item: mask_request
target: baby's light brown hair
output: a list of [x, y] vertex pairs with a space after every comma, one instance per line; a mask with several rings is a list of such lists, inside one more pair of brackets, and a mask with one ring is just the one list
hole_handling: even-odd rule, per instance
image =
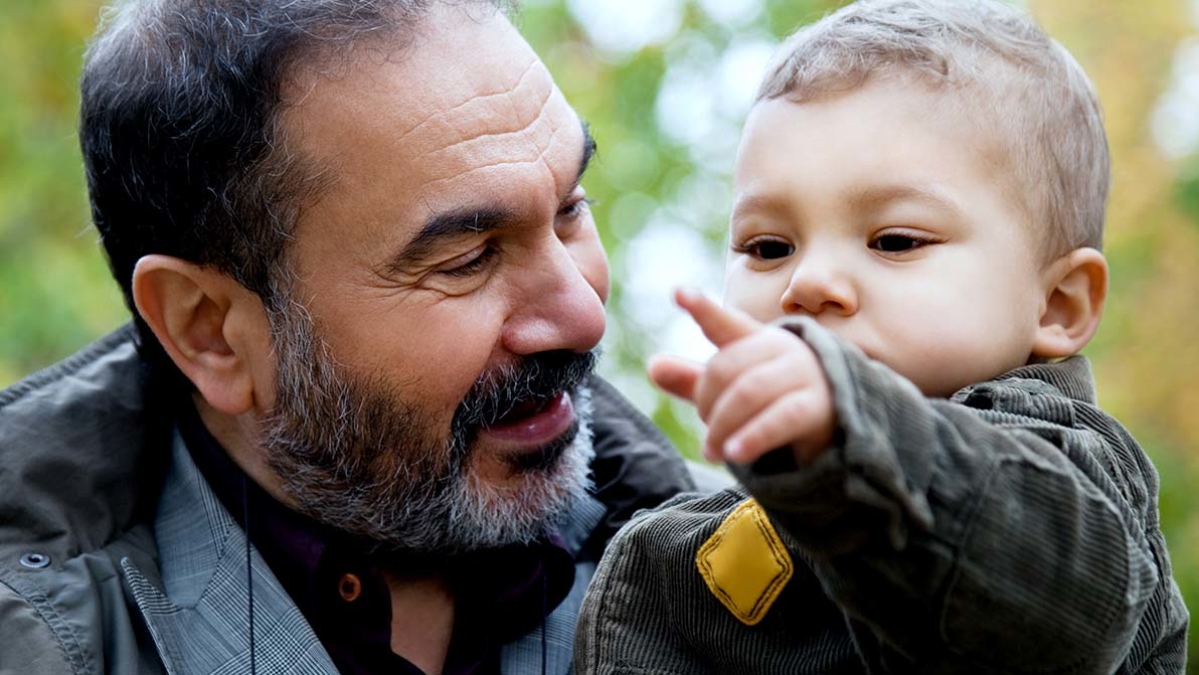
[[1110, 172], [1109, 153], [1098, 101], [1091, 83], [1075, 59], [1024, 12], [996, 0], [860, 0], [795, 33], [778, 49], [759, 91], [757, 100], [783, 98], [799, 103], [853, 90], [876, 78], [896, 78], [944, 95], [962, 112], [970, 115], [982, 135], [989, 135], [998, 151], [990, 154], [1012, 178], [1003, 187], [1021, 208], [1038, 235], [1045, 261], [1080, 247], [1101, 248]]

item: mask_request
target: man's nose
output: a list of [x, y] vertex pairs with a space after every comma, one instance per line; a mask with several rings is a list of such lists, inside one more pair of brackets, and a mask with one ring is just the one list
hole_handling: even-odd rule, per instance
[[544, 251], [517, 273], [523, 276], [514, 283], [518, 291], [512, 301], [514, 305], [504, 328], [504, 344], [507, 350], [515, 354], [529, 354], [557, 350], [580, 352], [591, 350], [598, 345], [605, 331], [605, 313], [599, 290], [593, 287], [568, 249], [556, 238], [546, 242]]
[[802, 314], [818, 315], [827, 312], [842, 316], [850, 316], [858, 311], [858, 295], [853, 275], [840, 264], [835, 253], [827, 248], [806, 250], [794, 271], [780, 301], [784, 314]]

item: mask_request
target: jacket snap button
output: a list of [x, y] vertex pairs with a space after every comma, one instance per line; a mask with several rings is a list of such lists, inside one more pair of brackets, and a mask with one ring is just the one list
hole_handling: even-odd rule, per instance
[[19, 559], [20, 564], [28, 568], [35, 569], [39, 569], [47, 567], [50, 563], [50, 556], [40, 553], [33, 552], [23, 554]]

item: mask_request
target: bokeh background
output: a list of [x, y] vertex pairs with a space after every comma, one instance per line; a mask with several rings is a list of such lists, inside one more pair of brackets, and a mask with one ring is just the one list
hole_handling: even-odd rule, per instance
[[[687, 283], [719, 295], [732, 161], [739, 133], [764, 63], [781, 36], [844, 3], [818, 0], [528, 0], [516, 21], [554, 73], [567, 97], [590, 123], [601, 150], [585, 182], [612, 262], [614, 286], [604, 371], [686, 451], [694, 455], [701, 429], [690, 410], [658, 394], [648, 385], [642, 369], [646, 356], [661, 350], [704, 358], [709, 349], [668, 300], [672, 287]], [[1028, 0], [1022, 3], [1077, 57], [1096, 83], [1105, 111], [1114, 166], [1106, 251], [1114, 274], [1104, 326], [1087, 352], [1095, 363], [1103, 405], [1124, 421], [1149, 451], [1162, 474], [1161, 513], [1178, 580], [1191, 607], [1199, 607], [1199, 6], [1199, 0]], [[128, 319], [89, 222], [76, 138], [77, 80], [83, 49], [100, 13], [100, 0], [1, 0], [0, 5], [0, 388], [68, 354]], [[1192, 638], [1190, 673], [1199, 673], [1199, 645]]]

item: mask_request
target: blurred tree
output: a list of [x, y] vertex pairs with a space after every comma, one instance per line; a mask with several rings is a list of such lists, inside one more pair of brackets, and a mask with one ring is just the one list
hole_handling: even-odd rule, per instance
[[117, 325], [127, 315], [97, 245], [95, 232], [90, 227], [80, 156], [74, 132], [78, 107], [77, 78], [86, 38], [94, 30], [98, 3], [90, 0], [40, 2], [24, 1], [0, 3], [0, 88], [0, 384], [8, 384], [33, 369], [56, 360]]
[[[1094, 360], [1102, 404], [1129, 427], [1154, 459], [1162, 478], [1161, 507], [1163, 528], [1171, 548], [1175, 576], [1192, 608], [1199, 599], [1199, 495], [1187, 486], [1199, 476], [1199, 418], [1192, 413], [1199, 405], [1199, 343], [1193, 337], [1199, 329], [1199, 215], [1192, 208], [1193, 173], [1187, 173], [1187, 163], [1167, 159], [1150, 134], [1150, 121], [1164, 90], [1170, 85], [1175, 53], [1197, 30], [1184, 3], [1173, 0], [1102, 4], [1080, 0], [1037, 0], [1031, 7], [1048, 29], [1074, 53], [1095, 82], [1103, 103], [1113, 160], [1113, 188], [1110, 200], [1105, 252], [1113, 269], [1110, 296], [1101, 332], [1087, 352]], [[1199, 645], [1190, 640], [1190, 672], [1199, 672]], [[1199, 118], [1199, 107], [1190, 112]]]
[[[568, 99], [591, 124], [601, 150], [585, 183], [612, 260], [614, 281], [605, 371], [689, 453], [698, 446], [699, 424], [689, 409], [655, 393], [642, 370], [647, 355], [666, 349], [702, 354], [695, 334], [668, 301], [668, 289], [683, 282], [719, 294], [732, 160], [742, 121], [768, 53], [781, 36], [843, 3], [827, 0], [527, 0], [517, 22], [549, 66]], [[1114, 273], [1104, 326], [1087, 353], [1094, 359], [1103, 403], [1142, 440], [1162, 472], [1162, 516], [1178, 579], [1192, 606], [1199, 602], [1199, 493], [1191, 488], [1199, 473], [1199, 343], [1192, 338], [1199, 333], [1199, 154], [1170, 157], [1155, 143], [1150, 124], [1163, 94], [1179, 78], [1174, 56], [1196, 33], [1194, 9], [1181, 0], [1097, 3], [1090, 0], [1028, 0], [1024, 4], [1071, 50], [1094, 80], [1105, 108], [1115, 170], [1106, 249]], [[85, 43], [99, 13], [99, 0], [8, 0], [0, 8], [0, 180], [0, 387], [64, 356], [128, 317], [90, 228], [75, 132], [78, 71]], [[1199, 674], [1199, 646], [1192, 640], [1191, 672]]]

